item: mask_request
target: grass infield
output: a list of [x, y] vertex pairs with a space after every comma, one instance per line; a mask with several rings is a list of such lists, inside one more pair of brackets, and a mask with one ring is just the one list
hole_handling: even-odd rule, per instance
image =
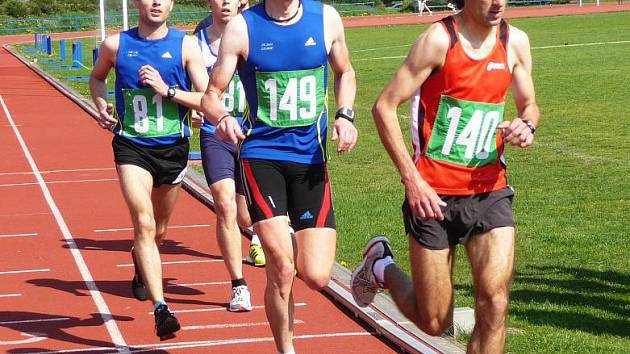
[[[535, 145], [529, 149], [506, 148], [510, 184], [516, 189], [514, 209], [518, 232], [515, 273], [512, 288], [507, 351], [515, 353], [576, 353], [597, 352], [624, 353], [630, 345], [630, 264], [628, 211], [630, 207], [630, 131], [627, 126], [630, 113], [627, 65], [630, 57], [629, 12], [592, 15], [515, 19], [509, 23], [526, 31], [530, 37], [534, 66], [534, 80], [542, 118]], [[337, 261], [351, 269], [359, 262], [364, 243], [371, 235], [385, 234], [390, 236], [398, 264], [408, 272], [407, 238], [403, 234], [400, 206], [404, 194], [398, 176], [379, 140], [370, 113], [371, 106], [380, 91], [407, 54], [410, 44], [427, 26], [399, 26], [345, 30], [358, 82], [356, 106], [359, 142], [352, 154], [336, 155], [332, 143], [330, 167], [339, 234]], [[470, 271], [464, 254], [460, 247], [454, 277], [457, 306], [474, 307]], [[409, 143], [408, 105], [399, 109], [399, 119]], [[88, 75], [88, 70], [71, 72], [48, 70], [57, 77]], [[70, 81], [68, 85], [87, 95], [85, 82]], [[95, 39], [86, 39], [84, 58], [91, 58], [90, 49]], [[510, 96], [505, 117], [514, 117], [515, 110]], [[335, 105], [331, 98], [331, 112]]]

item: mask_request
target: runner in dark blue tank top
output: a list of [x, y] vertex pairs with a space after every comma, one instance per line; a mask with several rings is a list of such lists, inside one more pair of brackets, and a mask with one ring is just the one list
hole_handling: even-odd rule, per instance
[[[131, 252], [135, 267], [132, 289], [134, 296], [139, 300], [152, 300], [154, 307], [156, 334], [161, 337], [170, 336], [180, 328], [178, 321], [165, 304], [163, 295], [161, 262], [158, 247], [165, 236], [169, 219], [179, 192], [179, 185], [185, 174], [188, 154], [189, 120], [188, 108], [200, 109], [201, 93], [191, 93], [191, 84], [197, 89], [207, 87], [208, 76], [201, 59], [201, 53], [194, 38], [185, 36], [183, 32], [167, 27], [166, 21], [173, 6], [173, 0], [135, 0], [134, 4], [139, 8], [139, 27], [108, 37], [102, 44], [99, 58], [90, 76], [90, 90], [99, 114], [97, 121], [102, 128], [114, 130], [113, 146], [115, 161], [122, 191], [130, 211], [134, 228], [134, 245]], [[116, 109], [106, 100], [107, 90], [106, 77], [113, 67], [116, 73]]]
[[[350, 62], [340, 15], [332, 7], [309, 0], [267, 0], [244, 12], [229, 23], [224, 32], [220, 49], [203, 102], [204, 114], [216, 127], [217, 136], [232, 143], [242, 140], [240, 153], [243, 182], [255, 230], [261, 238], [267, 261], [267, 285], [265, 293], [266, 312], [279, 353], [293, 353], [291, 320], [293, 315], [292, 283], [295, 269], [310, 287], [318, 290], [328, 285], [334, 260], [336, 239], [335, 221], [330, 186], [326, 169], [327, 151], [326, 146], [328, 118], [327, 95], [328, 64], [334, 74], [337, 111], [332, 134], [333, 140], [339, 140], [338, 152], [350, 151], [356, 143], [357, 132], [353, 124], [354, 114], [352, 110], [356, 89], [355, 75]], [[237, 68], [247, 96], [248, 108], [243, 115], [243, 127], [223, 106], [221, 98]], [[298, 258], [294, 254], [287, 223], [287, 215], [296, 231], [295, 236]]]

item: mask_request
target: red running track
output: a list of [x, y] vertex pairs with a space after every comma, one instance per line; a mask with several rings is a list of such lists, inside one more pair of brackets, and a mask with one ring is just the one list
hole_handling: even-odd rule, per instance
[[[265, 279], [264, 270], [245, 265], [244, 272], [252, 291], [255, 310], [248, 313], [229, 313], [226, 309], [230, 291], [229, 278], [221, 259], [213, 231], [214, 215], [184, 191], [180, 196], [163, 251], [166, 299], [179, 318], [183, 327], [176, 338], [161, 342], [154, 334], [150, 302], [138, 303], [130, 294], [132, 233], [128, 213], [119, 189], [110, 146], [111, 135], [98, 128], [91, 117], [3, 49], [0, 54], [0, 138], [3, 154], [0, 164], [0, 242], [2, 246], [2, 260], [0, 264], [0, 352], [14, 353], [62, 351], [81, 352], [165, 352], [276, 353], [262, 304]], [[296, 305], [295, 346], [298, 353], [386, 353], [395, 351], [323, 295], [309, 290], [299, 279], [294, 288]]]

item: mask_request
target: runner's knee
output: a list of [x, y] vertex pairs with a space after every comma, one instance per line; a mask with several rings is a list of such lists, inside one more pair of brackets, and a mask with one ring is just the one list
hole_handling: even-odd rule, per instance
[[216, 214], [218, 219], [229, 221], [231, 220], [235, 220], [237, 211], [236, 205], [233, 198], [217, 198], [215, 201]]
[[288, 258], [281, 261], [277, 261], [274, 266], [275, 271], [271, 272], [268, 272], [268, 278], [274, 287], [282, 293], [286, 292], [289, 295], [294, 275], [294, 262]]
[[436, 316], [425, 319], [417, 314], [416, 316], [415, 323], [422, 331], [432, 336], [437, 336], [441, 335], [448, 330], [452, 323], [450, 316], [440, 317], [441, 316]]
[[138, 236], [141, 238], [154, 237], [156, 230], [156, 226], [155, 221], [153, 217], [150, 213], [140, 213], [137, 217], [136, 221], [137, 229], [136, 231]]
[[312, 270], [304, 274], [300, 272], [300, 277], [311, 289], [319, 291], [327, 286], [331, 278], [330, 272], [320, 271], [312, 271]]
[[503, 326], [508, 310], [509, 299], [507, 291], [498, 291], [494, 293], [485, 292], [478, 294], [476, 302], [477, 306], [476, 310], [477, 316], [477, 321], [478, 325], [486, 327], [492, 327]]

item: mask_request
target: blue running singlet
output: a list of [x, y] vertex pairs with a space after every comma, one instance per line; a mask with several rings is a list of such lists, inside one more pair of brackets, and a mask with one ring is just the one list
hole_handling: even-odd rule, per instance
[[324, 32], [323, 4], [309, 0], [303, 0], [303, 15], [296, 23], [288, 25], [280, 25], [268, 16], [264, 9], [264, 1], [242, 13], [248, 28], [249, 44], [249, 53], [246, 61], [239, 61], [238, 71], [246, 93], [249, 109], [244, 115], [243, 126], [246, 137], [241, 146], [240, 157], [246, 159], [258, 159], [277, 160], [308, 164], [319, 164], [326, 161], [327, 109], [326, 105], [328, 68]]
[[114, 133], [139, 145], [146, 146], [156, 146], [171, 145], [190, 135], [188, 108], [178, 104], [154, 92], [151, 87], [142, 85], [139, 81], [139, 69], [145, 65], [151, 65], [159, 72], [164, 82], [170, 86], [177, 86], [179, 90], [190, 91], [191, 87], [190, 81], [183, 64], [182, 49], [185, 33], [169, 27], [166, 37], [155, 40], [142, 39], [138, 34], [138, 29], [134, 28], [120, 33], [119, 48], [115, 67], [116, 73], [115, 95], [116, 99], [116, 112], [118, 116], [118, 122], [114, 128]]
[[[245, 92], [237, 74], [235, 73], [224, 94], [223, 103], [226, 111], [232, 114], [242, 125], [242, 115], [246, 108]], [[206, 27], [197, 32], [198, 41], [201, 48], [203, 61], [207, 69], [208, 73], [210, 73], [217, 59], [217, 55], [212, 48], [206, 32]], [[210, 134], [215, 134], [216, 128], [214, 125], [205, 120], [201, 129], [201, 130]]]

